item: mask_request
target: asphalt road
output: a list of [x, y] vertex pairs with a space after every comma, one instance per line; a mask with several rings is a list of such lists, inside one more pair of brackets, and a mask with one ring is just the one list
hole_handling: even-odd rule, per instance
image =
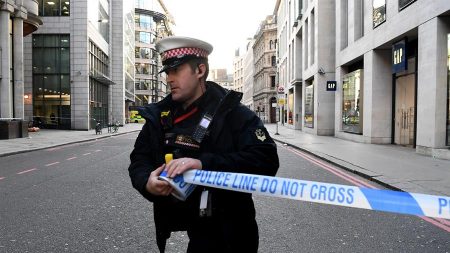
[[[131, 186], [127, 170], [131, 149], [137, 134], [132, 133], [95, 141], [0, 158], [0, 252], [158, 252], [155, 241], [152, 208]], [[450, 252], [450, 227], [436, 220], [407, 215], [402, 215], [260, 196], [254, 195], [260, 234], [260, 252]], [[278, 176], [298, 179], [377, 188], [382, 187], [342, 171], [286, 146], [278, 145], [281, 164]], [[167, 252], [185, 252], [188, 239], [185, 233], [173, 233], [168, 243]]]

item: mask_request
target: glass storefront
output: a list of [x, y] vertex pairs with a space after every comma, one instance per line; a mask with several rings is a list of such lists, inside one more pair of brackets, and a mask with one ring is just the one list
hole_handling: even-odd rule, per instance
[[358, 134], [362, 134], [362, 126], [363, 122], [362, 118], [363, 112], [363, 93], [362, 95], [363, 87], [363, 83], [362, 74], [364, 70], [360, 69], [344, 75], [343, 80], [343, 96], [342, 119], [342, 130], [346, 132], [354, 133]]
[[314, 126], [314, 82], [312, 82], [312, 83], [306, 86], [305, 89], [305, 110], [304, 123], [305, 127], [313, 128]]
[[70, 82], [70, 35], [33, 35], [33, 107], [34, 123], [42, 128], [70, 129], [71, 125]]
[[288, 124], [292, 124], [291, 125], [294, 123], [293, 121], [293, 117], [294, 111], [293, 113], [294, 107], [294, 96], [293, 89], [289, 89], [288, 102]]

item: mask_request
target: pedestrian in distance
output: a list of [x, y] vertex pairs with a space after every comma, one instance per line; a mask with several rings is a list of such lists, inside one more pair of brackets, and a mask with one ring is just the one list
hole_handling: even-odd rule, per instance
[[[165, 181], [157, 179], [161, 172], [166, 171], [168, 177], [173, 178], [191, 169], [232, 172], [274, 176], [278, 170], [279, 162], [276, 145], [268, 133], [262, 122], [255, 113], [241, 103], [242, 93], [225, 89], [214, 82], [206, 81], [209, 71], [208, 56], [214, 48], [209, 43], [193, 38], [173, 36], [161, 40], [156, 43], [156, 49], [161, 54], [163, 66], [160, 73], [164, 72], [171, 93], [159, 102], [142, 107], [139, 113], [147, 120], [136, 140], [130, 159], [129, 174], [134, 188], [148, 200], [153, 202], [154, 219], [156, 231], [156, 239], [160, 252], [164, 252], [167, 239], [173, 231], [186, 231], [189, 238], [187, 252], [257, 252], [259, 241], [258, 228], [255, 217], [255, 209], [251, 194], [217, 189], [199, 186], [183, 201], [172, 196], [173, 188]], [[165, 165], [164, 154], [172, 154], [174, 159]]]

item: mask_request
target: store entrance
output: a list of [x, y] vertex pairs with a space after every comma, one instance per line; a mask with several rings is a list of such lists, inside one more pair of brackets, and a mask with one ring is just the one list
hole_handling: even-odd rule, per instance
[[415, 73], [400, 76], [395, 79], [395, 134], [394, 143], [400, 145], [414, 147], [415, 143], [415, 110], [416, 112], [415, 95], [416, 91], [415, 88]]

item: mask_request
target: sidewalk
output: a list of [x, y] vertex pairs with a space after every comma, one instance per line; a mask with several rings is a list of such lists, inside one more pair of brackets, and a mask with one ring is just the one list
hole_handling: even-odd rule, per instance
[[38, 132], [29, 132], [29, 138], [18, 138], [6, 140], [0, 140], [0, 157], [19, 153], [43, 149], [64, 145], [70, 143], [75, 143], [104, 138], [136, 131], [141, 131], [143, 124], [130, 123], [118, 128], [118, 133], [109, 133], [107, 128], [102, 128], [102, 134], [96, 135], [94, 129], [87, 131], [63, 130], [58, 130], [42, 129]]
[[[382, 145], [358, 143], [327, 136], [317, 136], [288, 128], [279, 124], [278, 129], [279, 135], [276, 135], [276, 124], [265, 124], [272, 137], [276, 140], [298, 148], [362, 176], [366, 177], [395, 189], [411, 192], [439, 195], [450, 196], [450, 160], [442, 160], [418, 154], [411, 148], [392, 145]], [[103, 129], [103, 134], [97, 136], [94, 130], [85, 131], [63, 130], [50, 130], [44, 129], [35, 133], [30, 133], [30, 138], [21, 138], [6, 140], [0, 140], [0, 157], [17, 153], [43, 149], [67, 144], [99, 139], [141, 130], [142, 124], [131, 123], [119, 128], [118, 134], [107, 133], [107, 128]]]
[[437, 159], [427, 156], [416, 154], [415, 149], [394, 145], [384, 145], [359, 143], [327, 136], [318, 136], [305, 133], [299, 130], [294, 130], [278, 124], [278, 131], [279, 135], [275, 135], [276, 131], [276, 124], [266, 124], [266, 127], [272, 137], [276, 140], [298, 148], [362, 176], [381, 183], [395, 189], [411, 192], [438, 195], [450, 196], [450, 160], [445, 160]]

